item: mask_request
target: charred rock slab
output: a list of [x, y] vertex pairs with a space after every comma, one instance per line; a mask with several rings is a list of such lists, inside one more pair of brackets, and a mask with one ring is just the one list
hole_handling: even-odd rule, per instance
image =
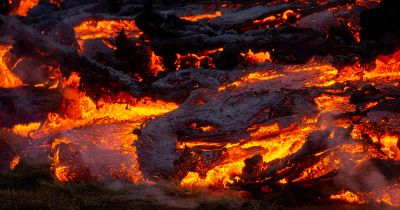
[[[291, 124], [297, 122], [303, 117], [315, 114], [317, 110], [315, 104], [305, 91], [281, 91], [256, 93], [245, 91], [233, 94], [212, 92], [204, 89], [200, 89], [193, 92], [189, 98], [176, 110], [166, 115], [155, 119], [145, 126], [140, 132], [139, 139], [136, 143], [139, 163], [144, 176], [151, 179], [168, 178], [182, 179], [190, 171], [195, 171], [203, 175], [214, 166], [223, 161], [224, 151], [220, 149], [211, 151], [192, 150], [188, 148], [182, 151], [177, 150], [177, 143], [193, 142], [218, 143], [223, 145], [229, 143], [237, 143], [243, 139], [249, 139], [247, 128], [257, 123], [268, 124], [277, 123], [286, 128]], [[216, 129], [208, 131], [201, 131], [190, 126], [194, 123], [203, 126], [210, 126]]]

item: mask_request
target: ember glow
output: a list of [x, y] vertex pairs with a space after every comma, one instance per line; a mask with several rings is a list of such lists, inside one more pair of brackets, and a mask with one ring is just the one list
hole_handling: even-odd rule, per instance
[[19, 157], [18, 155], [14, 157], [10, 163], [10, 170], [14, 170], [16, 166], [20, 163], [20, 155]]
[[186, 20], [196, 22], [194, 21], [198, 21], [204, 19], [212, 19], [218, 17], [219, 17], [223, 14], [222, 13], [221, 11], [216, 11], [213, 13], [208, 13], [196, 15], [182, 16], [179, 18]]
[[250, 50], [246, 53], [242, 53], [240, 54], [244, 57], [245, 61], [251, 64], [261, 63], [269, 61], [271, 61], [271, 57], [269, 52], [261, 52], [255, 53]]
[[[331, 129], [335, 122], [323, 121], [319, 122], [315, 119], [311, 118], [302, 123], [302, 127], [296, 127], [282, 129], [276, 124], [252, 128], [249, 128], [250, 139], [242, 141], [247, 143], [228, 144], [224, 146], [224, 150], [226, 150], [228, 155], [224, 163], [207, 172], [206, 176], [202, 177], [199, 173], [191, 172], [181, 181], [181, 185], [186, 186], [216, 186], [220, 185], [226, 187], [240, 180], [244, 179], [241, 168], [245, 166], [245, 158], [249, 158], [251, 154], [246, 152], [257, 148], [262, 155], [264, 164], [260, 167], [260, 171], [275, 161], [294, 154], [304, 147], [306, 137], [314, 131], [322, 128], [327, 129]], [[299, 66], [289, 68], [287, 75], [271, 71], [250, 73], [240, 80], [226, 86], [219, 87], [219, 91], [230, 91], [228, 88], [236, 87], [235, 92], [254, 82], [269, 81], [273, 84], [273, 79], [286, 77], [295, 72], [305, 74], [314, 75], [313, 82], [305, 83], [306, 86], [320, 86], [324, 87], [343, 82], [342, 78], [338, 77], [339, 71], [331, 66], [308, 64], [313, 66]], [[300, 182], [325, 176], [331, 172], [338, 169], [346, 161], [341, 157], [364, 154], [365, 156], [361, 155], [357, 161], [365, 161], [369, 155], [382, 158], [377, 151], [370, 151], [370, 154], [365, 154], [361, 145], [350, 145], [341, 147], [339, 153], [335, 154], [328, 151], [321, 153], [327, 156], [319, 162], [303, 171], [297, 178], [289, 180], [285, 179], [280, 183], [285, 184], [292, 182]], [[345, 96], [332, 92], [331, 95], [321, 95], [314, 100], [318, 107], [321, 116], [325, 113], [339, 113], [354, 112], [356, 109], [356, 105], [350, 103], [350, 96]], [[390, 158], [397, 161], [399, 157], [398, 140], [398, 136], [390, 135], [384, 135], [380, 137], [371, 136], [377, 146]], [[344, 191], [338, 194], [329, 196], [332, 200], [340, 200], [351, 203], [362, 204], [367, 201], [364, 199], [380, 200], [364, 193], [356, 194], [350, 191]], [[367, 74], [374, 71], [381, 71], [379, 66], [384, 64], [380, 63], [381, 57], [376, 60], [377, 66], [370, 70], [363, 72]], [[349, 127], [348, 122], [343, 122], [337, 121], [335, 125], [345, 128]], [[389, 68], [393, 73], [398, 71], [392, 71], [393, 65], [398, 65], [399, 60], [393, 61]], [[382, 201], [388, 204], [396, 206], [400, 204], [389, 201]], [[394, 59], [396, 53], [387, 57], [388, 60]], [[354, 78], [348, 77], [345, 80], [358, 81]], [[367, 107], [373, 107], [377, 104], [368, 104]], [[334, 139], [337, 134], [333, 133], [330, 134]], [[197, 142], [195, 147], [200, 147], [201, 143]], [[362, 138], [360, 135], [354, 138]], [[222, 145], [216, 145], [218, 148]]]
[[333, 200], [340, 200], [349, 202], [350, 203], [361, 204], [365, 203], [357, 195], [349, 191], [345, 191], [340, 194], [335, 195], [331, 195], [330, 198]]
[[134, 20], [92, 20], [91, 19], [84, 21], [73, 28], [76, 34], [76, 38], [79, 40], [84, 40], [98, 38], [110, 38], [115, 37], [123, 29], [128, 37], [139, 37], [141, 33], [137, 27]]
[[15, 76], [12, 72], [7, 66], [4, 59], [6, 59], [6, 54], [12, 47], [8, 45], [0, 45], [0, 80], [2, 81], [0, 84], [0, 88], [13, 88], [21, 86], [23, 83], [19, 78]]
[[[10, 131], [17, 136], [39, 142], [46, 140], [52, 142], [50, 149], [52, 154], [52, 169], [59, 180], [63, 182], [71, 180], [82, 180], [93, 179], [104, 180], [107, 176], [118, 177], [133, 182], [141, 180], [140, 172], [136, 162], [135, 149], [132, 144], [138, 137], [131, 133], [132, 126], [139, 128], [144, 121], [153, 117], [170, 111], [177, 108], [177, 104], [160, 101], [152, 101], [151, 99], [145, 98], [138, 100], [130, 97], [126, 98], [125, 94], [121, 94], [118, 98], [122, 101], [131, 101], [129, 102], [108, 102], [108, 100], [99, 100], [96, 105], [92, 100], [76, 89], [80, 79], [75, 72], [70, 78], [63, 83], [64, 89], [63, 93], [64, 97], [61, 104], [62, 114], [53, 113], [49, 113], [47, 120], [41, 123], [33, 123], [26, 125], [19, 124], [14, 126]], [[110, 161], [104, 164], [100, 164], [101, 169], [95, 169], [83, 168], [82, 164], [93, 164], [89, 161], [93, 161], [98, 151], [110, 157]], [[87, 138], [93, 138], [88, 143], [86, 139], [77, 136], [80, 131], [80, 127], [87, 127]], [[71, 151], [79, 155], [84, 155], [85, 159], [79, 159], [68, 155]], [[39, 149], [46, 145], [37, 145], [30, 149]], [[101, 135], [101, 138], [96, 138], [95, 135]], [[15, 159], [13, 163], [18, 164]], [[83, 154], [84, 150], [88, 152]], [[124, 161], [119, 164], [118, 161]]]
[[[18, 4], [15, 10], [13, 11], [12, 12], [13, 15], [23, 16], [27, 16], [28, 12], [38, 4], [40, 0], [19, 0], [21, 1], [16, 1], [14, 2], [18, 2]], [[13, 3], [14, 1], [14, 0], [12, 1]]]
[[177, 70], [181, 69], [183, 65], [183, 67], [185, 67], [200, 68], [202, 62], [212, 62], [209, 57], [205, 56], [199, 56], [195, 54], [191, 54], [183, 55], [177, 54], [177, 59], [175, 63], [176, 67], [177, 65]]
[[[135, 149], [131, 146], [137, 138], [134, 134], [131, 134], [129, 128], [135, 127], [139, 127], [144, 120], [172, 110], [176, 108], [176, 104], [167, 103], [160, 101], [153, 102], [148, 99], [143, 99], [138, 101], [133, 105], [118, 103], [98, 102], [99, 109], [88, 97], [82, 97], [78, 103], [79, 108], [82, 112], [79, 119], [64, 118], [55, 114], [50, 116], [44, 127], [36, 131], [33, 135], [47, 135], [42, 132], [51, 131], [56, 132], [60, 129], [64, 129], [71, 130], [72, 133], [60, 139], [54, 139], [52, 145], [54, 172], [60, 181], [67, 181], [71, 179], [79, 180], [88, 178], [90, 177], [79, 177], [76, 173], [81, 170], [89, 170], [80, 168], [79, 162], [73, 162], [76, 160], [63, 156], [64, 148], [72, 152], [81, 147], [89, 149], [88, 151], [98, 152], [102, 151], [111, 158], [116, 161], [120, 160], [123, 161], [117, 165], [113, 161], [103, 164], [101, 171], [91, 171], [92, 174], [85, 174], [95, 179], [103, 179], [107, 176], [118, 177], [134, 182], [138, 182], [141, 178], [137, 163], [135, 163]], [[70, 127], [70, 123], [74, 122], [75, 126], [81, 125], [82, 126], [90, 124], [97, 121], [101, 124], [93, 124], [93, 135], [104, 135], [99, 139], [94, 138], [92, 143], [87, 144], [79, 137], [73, 137], [77, 134], [73, 134], [74, 127]], [[119, 127], [114, 131], [113, 127], [124, 121], [121, 125], [126, 127], [122, 131]], [[95, 156], [84, 159], [81, 161], [94, 161], [89, 158], [96, 158]], [[107, 132], [111, 132], [108, 137], [104, 136]], [[97, 129], [103, 127], [103, 131]], [[114, 134], [112, 132], [120, 132]], [[81, 155], [89, 155], [90, 153]], [[96, 156], [96, 153], [91, 154]], [[90, 162], [85, 163], [90, 165]]]
[[178, 53], [176, 56], [177, 58], [174, 64], [175, 64], [177, 70], [178, 70], [186, 68], [199, 68], [203, 67], [208, 68], [216, 68], [210, 56], [211, 55], [215, 54], [213, 53], [222, 52], [224, 48], [220, 48], [213, 50], [209, 50], [202, 52], [195, 54], [197, 53], [191, 53], [184, 55], [182, 55]]
[[158, 56], [153, 52], [151, 52], [150, 69], [153, 75], [156, 76], [161, 72], [165, 70], [165, 66], [164, 68], [163, 63], [162, 57]]
[[296, 11], [290, 10], [286, 10], [285, 12], [278, 14], [266, 17], [262, 19], [255, 20], [252, 22], [256, 25], [266, 26], [267, 28], [272, 27], [273, 27], [277, 28], [291, 19], [291, 18], [296, 20], [301, 18], [301, 14], [294, 12]]

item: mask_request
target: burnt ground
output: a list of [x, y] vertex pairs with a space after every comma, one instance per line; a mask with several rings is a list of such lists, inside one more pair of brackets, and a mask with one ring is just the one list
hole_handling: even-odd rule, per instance
[[131, 184], [108, 185], [97, 183], [79, 183], [73, 182], [65, 183], [61, 183], [55, 180], [49, 170], [49, 166], [45, 164], [29, 164], [22, 162], [14, 171], [4, 172], [0, 173], [0, 209], [114, 209], [205, 209], [232, 209], [249, 210], [256, 209], [299, 210], [330, 209], [334, 210], [341, 209], [347, 210], [370, 209], [395, 209], [375, 204], [363, 205], [356, 205], [343, 203], [317, 204], [318, 203], [296, 206], [295, 196], [286, 194], [273, 193], [263, 197], [259, 198], [250, 197], [242, 198], [232, 195], [222, 196], [214, 196], [213, 200], [204, 197], [210, 198], [209, 191], [196, 191], [193, 189], [184, 189], [172, 186], [165, 186], [158, 188], [164, 195], [160, 197], [160, 192], [154, 192], [149, 194], [149, 196], [141, 196], [143, 190], [147, 186], [135, 186]]

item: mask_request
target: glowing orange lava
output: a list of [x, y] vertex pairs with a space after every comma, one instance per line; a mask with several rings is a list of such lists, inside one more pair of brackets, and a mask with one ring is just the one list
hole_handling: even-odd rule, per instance
[[213, 19], [217, 17], [219, 17], [223, 14], [222, 13], [221, 11], [216, 11], [213, 13], [207, 13], [203, 14], [195, 15], [184, 16], [180, 17], [182, 19], [195, 22], [203, 19]]
[[157, 76], [158, 74], [166, 69], [163, 64], [163, 60], [162, 57], [158, 56], [153, 52], [151, 52], [150, 65], [150, 70], [154, 76]]
[[2, 81], [0, 84], [0, 88], [13, 88], [18, 87], [23, 85], [23, 82], [16, 76], [10, 71], [4, 62], [4, 57], [5, 59], [6, 54], [11, 48], [11, 46], [9, 45], [0, 45], [0, 80]]
[[26, 16], [27, 16], [28, 12], [38, 4], [40, 0], [20, 0], [20, 2], [18, 6], [11, 12], [11, 15]]
[[[186, 186], [226, 186], [240, 179], [241, 170], [244, 166], [244, 159], [251, 157], [253, 153], [248, 152], [258, 149], [257, 154], [261, 154], [265, 163], [267, 164], [274, 159], [286, 157], [295, 152], [304, 144], [306, 136], [311, 132], [318, 129], [330, 129], [332, 125], [316, 123], [317, 119], [314, 118], [305, 120], [301, 127], [295, 127], [290, 128], [290, 132], [285, 132], [276, 124], [262, 126], [256, 125], [248, 129], [249, 133], [249, 138], [240, 143], [224, 145], [193, 141], [184, 145], [177, 145], [178, 148], [182, 149], [186, 147], [192, 148], [206, 145], [226, 149], [228, 154], [223, 163], [215, 167], [206, 174], [203, 178], [197, 172], [191, 172], [181, 181], [181, 185]], [[302, 85], [306, 87], [328, 87], [338, 83], [353, 81], [360, 81], [363, 77], [345, 77], [337, 76], [344, 73], [352, 75], [354, 72], [349, 71], [341, 72], [330, 64], [326, 64], [319, 62], [311, 61], [310, 64], [287, 67], [280, 72], [272, 70], [264, 70], [248, 73], [240, 79], [229, 84], [219, 87], [219, 91], [232, 91], [232, 89], [240, 89], [246, 86], [261, 81], [273, 81], [277, 78], [284, 79], [290, 79], [289, 75], [298, 74], [310, 75], [300, 79]], [[336, 153], [322, 152], [321, 160], [303, 171], [298, 178], [291, 180], [280, 180], [280, 183], [285, 184], [289, 182], [297, 182], [321, 177], [338, 168], [349, 159], [343, 158], [344, 157], [357, 154], [365, 154], [365, 147], [361, 144], [343, 144], [339, 149], [341, 152]], [[323, 94], [315, 98], [315, 101], [320, 113], [317, 116], [327, 112], [339, 113], [352, 112], [356, 111], [356, 106], [350, 103], [350, 96], [337, 94], [341, 92], [339, 89], [337, 92], [333, 91], [329, 94]], [[399, 61], [398, 52], [387, 56], [381, 56], [376, 59], [376, 67], [370, 70], [363, 70], [361, 71], [365, 78], [374, 79], [378, 76], [390, 77], [389, 81], [393, 81], [397, 78]], [[375, 140], [375, 144], [381, 144], [381, 149], [391, 158], [397, 160], [399, 156], [398, 141], [398, 136], [392, 135], [385, 135]], [[357, 195], [348, 191], [344, 191], [336, 195], [332, 195], [330, 199], [337, 199], [359, 204], [366, 202]], [[349, 122], [338, 120], [335, 125], [344, 128], [350, 128]], [[371, 157], [382, 158], [382, 155], [371, 149]], [[367, 155], [357, 160], [359, 162], [367, 160], [369, 156]], [[373, 107], [377, 103], [369, 103], [366, 107]], [[330, 138], [334, 138], [334, 133], [330, 133]], [[353, 137], [360, 138], [361, 134]], [[250, 54], [255, 55], [250, 50]], [[293, 81], [297, 81], [295, 77]]]
[[76, 34], [76, 38], [79, 40], [83, 40], [99, 38], [111, 38], [116, 37], [118, 33], [123, 29], [128, 37], [139, 37], [142, 33], [136, 25], [134, 20], [100, 20], [91, 19], [84, 21], [73, 28]]
[[18, 155], [14, 157], [10, 163], [10, 170], [12, 170], [12, 172], [15, 168], [20, 162], [20, 155], [19, 157]]
[[349, 191], [344, 191], [339, 194], [335, 195], [331, 195], [330, 198], [330, 199], [335, 200], [340, 200], [345, 201], [349, 203], [361, 204], [365, 203], [358, 195], [353, 193]]
[[269, 162], [277, 158], [281, 158], [294, 153], [299, 149], [304, 141], [306, 135], [313, 130], [313, 126], [305, 124], [302, 128], [292, 129], [292, 133], [276, 133], [280, 130], [277, 124], [262, 127], [250, 132], [251, 139], [243, 142], [247, 143], [239, 144], [228, 144], [223, 147], [227, 149], [229, 155], [222, 165], [217, 166], [207, 172], [206, 178], [201, 178], [197, 172], [189, 172], [185, 178], [181, 182], [181, 186], [192, 186], [203, 187], [216, 186], [225, 187], [230, 184], [234, 183], [234, 180], [238, 180], [244, 166], [244, 159], [250, 157], [255, 154], [247, 151], [257, 150], [261, 153], [264, 161]]
[[[278, 175], [286, 169], [301, 170], [277, 181], [278, 185], [285, 187], [340, 172], [341, 167], [345, 166], [353, 169], [373, 159], [396, 161], [400, 161], [400, 135], [388, 128], [378, 128], [378, 123], [369, 118], [370, 111], [377, 116], [387, 110], [380, 110], [379, 103], [391, 97], [374, 97], [373, 93], [366, 91], [371, 98], [367, 98], [365, 103], [357, 103], [353, 101], [359, 95], [346, 92], [365, 90], [364, 84], [371, 84], [375, 87], [383, 87], [380, 92], [399, 86], [400, 76], [400, 50], [391, 54], [378, 56], [374, 61], [374, 66], [367, 66], [360, 62], [339, 69], [331, 64], [331, 58], [315, 57], [305, 64], [289, 65], [273, 63], [270, 52], [250, 49], [241, 54], [243, 65], [221, 80], [226, 83], [214, 88], [211, 96], [250, 95], [258, 98], [262, 94], [279, 93], [275, 98], [285, 98], [276, 105], [283, 110], [274, 110], [275, 104], [255, 114], [257, 119], [240, 128], [240, 136], [231, 143], [222, 141], [210, 142], [201, 138], [177, 142], [172, 152], [204, 150], [212, 153], [214, 148], [223, 154], [223, 158], [213, 165], [209, 166], [212, 170], [204, 171], [193, 169], [180, 181], [180, 186], [193, 187], [209, 187], [226, 188], [247, 179], [243, 177], [248, 158], [259, 157], [257, 165], [260, 172], [280, 161], [284, 162], [285, 168], [278, 170]], [[51, 170], [60, 182], [87, 180], [106, 181], [116, 179], [134, 183], [146, 181], [139, 166], [135, 144], [138, 140], [141, 130], [149, 121], [179, 108], [178, 104], [148, 97], [137, 98], [125, 92], [105, 94], [95, 100], [87, 95], [81, 88], [81, 80], [78, 73], [71, 72], [69, 78], [59, 78], [60, 82], [50, 87], [57, 90], [61, 98], [58, 110], [48, 113], [39, 121], [14, 125], [10, 128], [4, 128], [4, 132], [8, 132], [19, 140], [26, 140], [29, 148], [49, 151], [46, 157], [51, 163]], [[112, 40], [123, 29], [129, 38], [137, 38], [143, 34], [136, 25], [134, 20], [103, 20], [89, 19], [74, 27], [77, 40], [81, 42], [98, 38], [111, 49], [117, 49]], [[394, 185], [377, 191], [360, 192], [349, 188], [341, 187], [324, 198], [361, 205], [373, 201], [385, 203], [392, 206], [400, 206], [400, 186]], [[185, 68], [215, 68], [212, 54], [223, 51], [222, 48], [202, 52], [190, 53], [185, 55], [177, 54], [175, 65], [177, 70]], [[16, 88], [24, 85], [8, 65], [7, 53], [13, 46], [0, 44], [0, 88]], [[221, 136], [239, 131], [239, 129], [221, 130], [218, 124], [209, 123], [204, 120], [199, 123], [185, 120], [185, 128], [196, 134]], [[291, 10], [252, 22], [258, 27], [269, 24], [277, 26], [301, 15]], [[165, 70], [162, 57], [158, 56], [152, 51], [146, 51], [150, 57], [149, 68], [154, 76]], [[29, 11], [38, 4], [39, 0], [25, 0], [14, 13], [25, 17]], [[222, 15], [221, 11], [210, 13], [180, 17], [188, 21], [197, 21], [216, 18]], [[8, 167], [12, 170], [28, 155], [14, 152], [17, 154], [11, 161]], [[291, 110], [291, 105], [297, 103], [311, 109], [311, 115], [300, 109]], [[383, 127], [392, 123], [386, 116], [381, 118]], [[291, 93], [296, 91], [305, 99], [291, 98]], [[317, 136], [315, 141], [311, 135], [322, 131], [327, 135]], [[63, 1], [51, 0], [49, 1], [59, 6]], [[366, 1], [357, 0], [359, 5], [367, 4]], [[293, 163], [304, 157], [302, 164]], [[197, 103], [200, 106], [211, 98]], [[34, 87], [47, 87], [44, 83]], [[307, 149], [318, 152], [309, 154]], [[355, 33], [355, 38], [359, 41], [359, 34]], [[348, 28], [355, 27], [349, 23]], [[178, 136], [182, 133], [173, 133]]]
[[241, 54], [244, 58], [247, 63], [252, 64], [267, 62], [271, 62], [271, 57], [269, 52], [261, 52], [255, 53], [251, 51], [253, 50], [250, 50], [246, 53], [241, 53]]
[[177, 54], [177, 58], [174, 64], [175, 64], [177, 70], [181, 70], [180, 69], [189, 67], [194, 68], [198, 68], [202, 67], [202, 64], [206, 65], [206, 68], [215, 68], [215, 66], [212, 60], [209, 56], [209, 55], [214, 53], [223, 51], [223, 48], [219, 48], [217, 49], [204, 51], [197, 54], [191, 53], [185, 55]]

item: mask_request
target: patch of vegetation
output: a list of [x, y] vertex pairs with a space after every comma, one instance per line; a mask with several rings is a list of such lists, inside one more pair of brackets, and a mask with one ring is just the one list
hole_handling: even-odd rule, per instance
[[118, 191], [111, 190], [105, 186], [98, 183], [60, 183], [53, 178], [49, 170], [49, 166], [45, 164], [35, 165], [21, 163], [14, 171], [0, 174], [0, 209], [61, 209], [71, 210], [76, 209], [155, 209], [166, 208], [158, 205], [145, 200], [139, 200], [129, 196], [128, 192]]
[[[334, 210], [385, 209], [377, 206], [370, 207], [347, 204], [311, 205], [296, 207], [290, 200], [290, 196], [286, 195], [272, 194], [256, 199], [249, 197], [241, 197], [238, 192], [233, 193], [227, 192], [209, 194], [211, 193], [205, 189], [191, 188], [183, 188], [171, 183], [158, 185], [151, 187], [147, 185], [135, 185], [123, 183], [119, 185], [109, 185], [92, 182], [90, 183], [78, 183], [74, 182], [64, 183], [57, 182], [50, 172], [50, 168], [48, 164], [29, 164], [22, 162], [14, 169], [16, 170], [0, 174], [0, 209], [38, 209], [42, 210], [51, 209], [69, 210], [80, 209], [168, 209], [179, 209], [240, 210], [254, 210], [258, 209], [275, 210], [307, 210], [330, 209]], [[291, 204], [289, 207], [287, 203]]]

